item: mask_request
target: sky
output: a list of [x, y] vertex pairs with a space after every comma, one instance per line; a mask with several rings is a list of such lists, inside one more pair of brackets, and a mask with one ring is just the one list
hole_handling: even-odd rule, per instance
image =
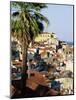
[[[46, 16], [49, 21], [49, 23], [48, 27], [45, 27], [44, 30], [45, 32], [49, 32], [49, 33], [53, 32], [56, 33], [57, 36], [59, 40], [71, 42], [73, 42], [73, 6], [69, 5], [61, 5], [51, 4], [47, 4], [47, 8], [45, 8], [40, 12], [45, 16]], [[17, 9], [13, 8], [12, 11], [15, 11]]]
[[58, 38], [59, 39], [65, 41], [73, 42], [73, 6], [63, 5], [57, 5], [53, 4], [55, 5], [49, 4], [47, 4], [47, 8], [46, 8], [40, 12], [47, 17], [49, 21], [49, 23], [48, 27], [44, 29], [45, 33], [47, 31], [48, 32], [52, 32], [56, 33], [56, 34]]

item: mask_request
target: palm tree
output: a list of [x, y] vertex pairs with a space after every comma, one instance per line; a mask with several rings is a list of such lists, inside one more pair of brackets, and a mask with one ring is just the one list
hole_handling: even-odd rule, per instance
[[12, 36], [13, 36], [18, 39], [21, 43], [22, 47], [22, 70], [23, 68], [22, 73], [22, 93], [24, 92], [25, 84], [26, 77], [27, 65], [27, 50], [30, 43], [31, 42], [33, 41], [36, 36], [42, 32], [44, 28], [43, 21], [48, 25], [49, 23], [47, 18], [40, 13], [41, 9], [45, 8], [47, 6], [44, 4], [32, 3], [16, 2], [11, 2], [11, 10], [13, 6], [14, 10], [15, 8], [15, 12], [11, 12], [11, 30]]

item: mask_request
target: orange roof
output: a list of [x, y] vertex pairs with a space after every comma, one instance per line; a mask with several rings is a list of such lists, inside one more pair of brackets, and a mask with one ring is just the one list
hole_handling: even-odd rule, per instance
[[[32, 76], [28, 80], [30, 80], [36, 83], [36, 84], [38, 84], [38, 85], [42, 85], [42, 86], [48, 86], [48, 82], [49, 80], [46, 77], [43, 77], [43, 75], [40, 72], [37, 72], [37, 71], [30, 71], [30, 72]], [[28, 73], [28, 72], [27, 72]], [[33, 74], [33, 75], [32, 74]]]

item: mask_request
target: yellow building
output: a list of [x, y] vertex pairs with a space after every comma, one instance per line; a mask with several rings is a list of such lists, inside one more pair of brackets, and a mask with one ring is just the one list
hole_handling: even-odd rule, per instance
[[55, 33], [53, 33], [43, 32], [43, 33], [38, 35], [35, 39], [35, 42], [45, 42], [45, 41], [51, 44], [58, 44], [58, 40]]

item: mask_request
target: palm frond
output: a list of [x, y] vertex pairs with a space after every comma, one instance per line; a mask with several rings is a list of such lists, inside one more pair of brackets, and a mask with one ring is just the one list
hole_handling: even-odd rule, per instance
[[45, 22], [48, 26], [49, 22], [47, 18], [45, 16], [38, 12], [35, 12], [35, 15], [37, 18], [38, 19]]
[[11, 30], [13, 34], [14, 35], [18, 35], [15, 37], [20, 38], [22, 38], [25, 34], [25, 40], [26, 38], [28, 42], [33, 40], [39, 33], [43, 31], [44, 27], [43, 22], [45, 22], [48, 26], [49, 22], [48, 19], [43, 15], [39, 12], [40, 10], [46, 7], [46, 5], [45, 4], [41, 4], [37, 3], [38, 4], [34, 3], [30, 3], [16, 2], [12, 2], [11, 5], [17, 9], [17, 12], [14, 12], [11, 16], [12, 23], [11, 26]]

